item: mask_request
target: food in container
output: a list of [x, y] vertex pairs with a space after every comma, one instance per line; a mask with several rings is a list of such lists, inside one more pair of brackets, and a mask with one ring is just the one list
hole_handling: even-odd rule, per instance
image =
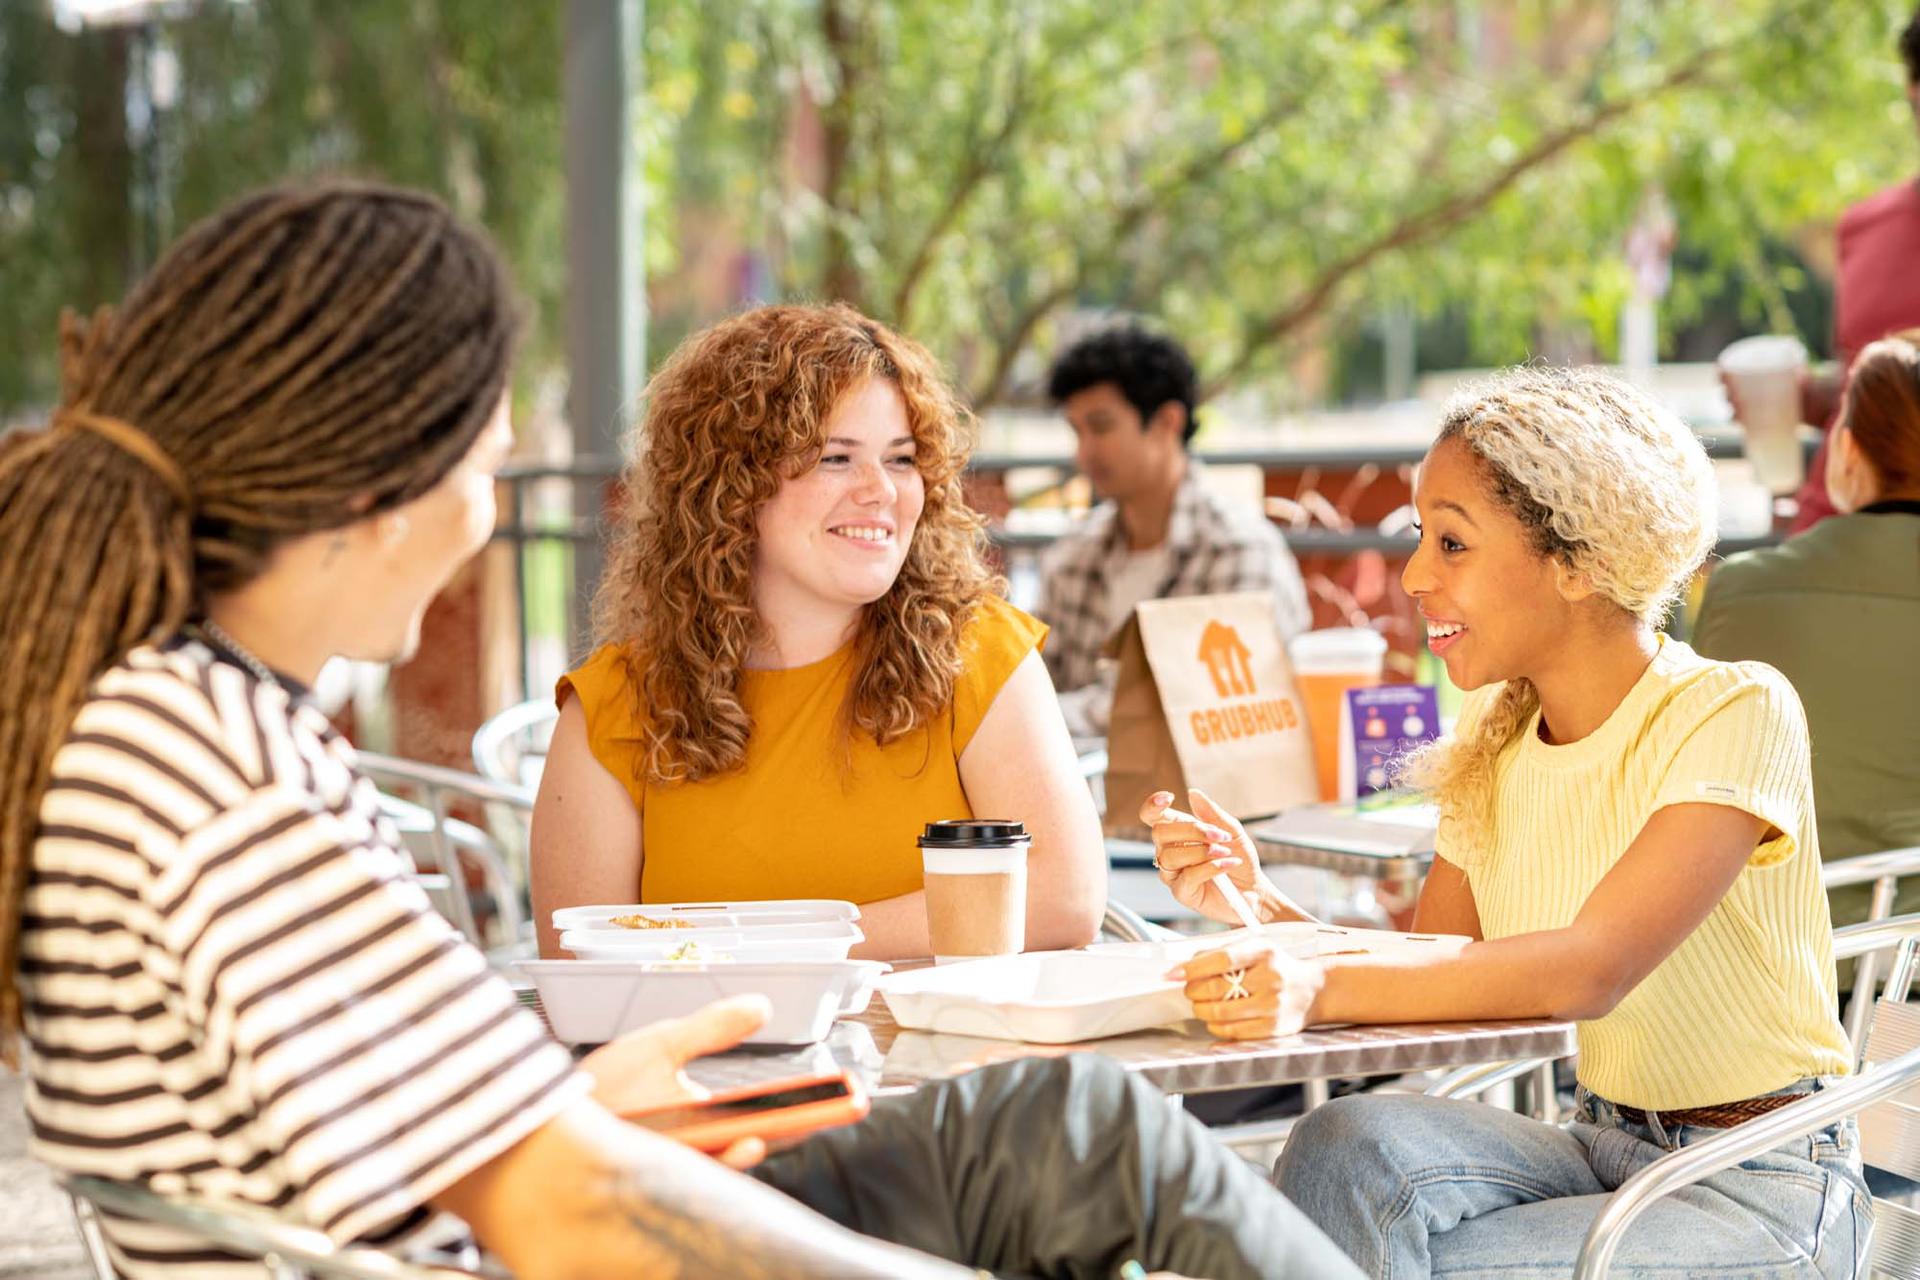
[[747, 928], [773, 925], [857, 921], [860, 914], [858, 906], [846, 900], [802, 899], [775, 899], [758, 901], [718, 901], [714, 902], [586, 905], [555, 910], [552, 919], [557, 930], [621, 927], [642, 930], [650, 928]]
[[847, 960], [851, 949], [865, 938], [857, 924], [843, 920], [804, 923], [676, 930], [634, 930], [615, 927], [566, 929], [560, 936], [560, 946], [579, 960], [660, 962], [692, 940], [708, 955], [724, 954], [739, 962], [763, 962]]

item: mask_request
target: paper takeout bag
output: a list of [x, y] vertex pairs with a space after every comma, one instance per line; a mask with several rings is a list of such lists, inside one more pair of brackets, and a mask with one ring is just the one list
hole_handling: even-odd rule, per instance
[[1293, 670], [1274, 620], [1268, 592], [1248, 592], [1144, 601], [1111, 643], [1119, 664], [1109, 730], [1105, 830], [1110, 835], [1141, 839], [1150, 837], [1138, 815], [1145, 798], [1156, 790], [1171, 789], [1184, 809], [1186, 788], [1198, 786], [1237, 818], [1259, 817], [1319, 798], [1311, 741]]

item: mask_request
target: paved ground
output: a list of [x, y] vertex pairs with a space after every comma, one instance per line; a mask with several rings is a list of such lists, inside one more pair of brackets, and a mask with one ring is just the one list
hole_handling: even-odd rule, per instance
[[90, 1280], [92, 1273], [84, 1259], [68, 1203], [46, 1170], [26, 1156], [26, 1129], [19, 1076], [0, 1065], [0, 1278], [32, 1277], [36, 1280]]

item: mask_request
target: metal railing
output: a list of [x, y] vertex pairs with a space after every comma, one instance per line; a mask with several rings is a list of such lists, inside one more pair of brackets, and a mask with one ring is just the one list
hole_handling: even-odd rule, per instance
[[[623, 468], [619, 458], [595, 455], [560, 464], [536, 463], [509, 464], [498, 477], [505, 490], [502, 518], [492, 536], [512, 548], [521, 695], [531, 695], [529, 550], [541, 545], [586, 550], [598, 548], [605, 532], [598, 516]], [[1425, 446], [1390, 444], [1340, 447], [1237, 448], [1197, 453], [1196, 458], [1215, 467], [1256, 466], [1264, 471], [1288, 474], [1374, 472], [1366, 485], [1391, 477], [1424, 457]], [[1374, 551], [1389, 556], [1411, 554], [1416, 544], [1411, 532], [1353, 525], [1342, 510], [1343, 527], [1316, 525], [1283, 529], [1295, 557], [1346, 557]], [[1055, 470], [1063, 481], [1074, 473], [1070, 454], [1050, 453], [1031, 455], [979, 455], [970, 464], [969, 475], [999, 477], [1015, 469]], [[1058, 531], [994, 528], [989, 535], [1010, 561], [1037, 554], [1058, 537]], [[546, 602], [548, 611], [561, 610], [568, 619], [567, 655], [577, 656], [577, 640], [585, 622], [575, 607], [585, 591], [570, 583], [566, 600]], [[532, 493], [536, 486], [570, 484], [573, 491], [563, 513], [536, 517]], [[1779, 542], [1777, 535], [1723, 539], [1715, 550], [1723, 556]], [[1731, 436], [1702, 437], [1710, 458], [1741, 457], [1741, 442]]]

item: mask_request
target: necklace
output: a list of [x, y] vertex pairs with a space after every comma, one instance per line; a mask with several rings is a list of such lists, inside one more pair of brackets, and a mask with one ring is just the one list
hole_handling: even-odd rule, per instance
[[281, 682], [270, 667], [255, 656], [210, 618], [201, 618], [196, 625], [203, 637], [213, 642], [252, 674], [258, 681], [278, 687]]

